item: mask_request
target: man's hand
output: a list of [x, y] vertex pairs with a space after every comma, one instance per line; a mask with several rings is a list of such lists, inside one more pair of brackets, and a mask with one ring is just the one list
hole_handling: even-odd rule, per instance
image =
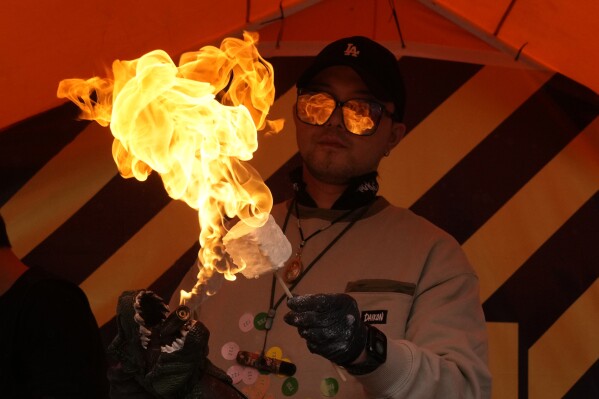
[[[111, 398], [116, 399], [176, 398], [193, 399], [246, 399], [243, 395], [232, 386], [230, 377], [211, 363], [207, 357], [208, 351], [209, 330], [199, 321], [188, 320], [183, 324], [169, 324], [167, 319], [168, 311], [166, 305], [162, 299], [150, 291], [125, 291], [119, 298], [117, 309], [117, 323], [118, 333], [107, 350], [118, 363], [111, 367], [108, 374], [111, 387]], [[167, 332], [173, 333], [172, 338]]]
[[284, 317], [285, 322], [298, 328], [299, 335], [305, 339], [309, 350], [326, 358], [339, 365], [344, 366], [350, 364], [359, 357], [365, 347], [367, 338], [367, 327], [361, 320], [356, 301], [350, 296], [346, 294], [315, 294], [292, 297], [286, 302], [291, 310]]

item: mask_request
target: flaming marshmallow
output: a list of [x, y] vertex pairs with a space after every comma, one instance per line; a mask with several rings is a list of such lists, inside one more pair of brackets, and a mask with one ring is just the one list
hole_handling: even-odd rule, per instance
[[269, 219], [263, 226], [256, 228], [252, 227], [241, 221], [236, 224], [225, 236], [223, 240], [226, 250], [233, 260], [238, 266], [246, 265], [240, 272], [247, 278], [256, 278], [265, 273], [270, 272], [275, 272], [284, 265], [291, 255], [292, 250], [291, 245], [270, 214]]

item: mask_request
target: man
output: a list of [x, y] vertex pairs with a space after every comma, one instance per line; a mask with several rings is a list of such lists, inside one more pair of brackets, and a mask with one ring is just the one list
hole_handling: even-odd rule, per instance
[[36, 268], [30, 268], [21, 262], [12, 250], [3, 218], [0, 215], [0, 318], [2, 326], [0, 330], [0, 395], [4, 398], [104, 398], [108, 396], [108, 381], [106, 377], [106, 361], [96, 321], [92, 313], [86, 296], [77, 285], [57, 278]]
[[[295, 174], [295, 197], [275, 206], [272, 212], [294, 248], [294, 254], [280, 273], [295, 297], [287, 300], [281, 288], [268, 275], [252, 281], [242, 278], [224, 283], [218, 292], [201, 306], [199, 317], [211, 332], [211, 360], [231, 376], [237, 385], [249, 398], [317, 397], [362, 398], [490, 398], [490, 377], [487, 365], [487, 339], [484, 318], [479, 300], [477, 277], [458, 244], [452, 237], [410, 211], [390, 205], [384, 198], [377, 196], [377, 170], [379, 163], [403, 138], [406, 129], [402, 122], [405, 99], [404, 88], [395, 57], [387, 49], [365, 37], [350, 37], [333, 42], [324, 49], [297, 82], [298, 93], [294, 121], [303, 168]], [[282, 359], [286, 375], [264, 372], [273, 359]], [[182, 287], [194, 285], [189, 280]]]

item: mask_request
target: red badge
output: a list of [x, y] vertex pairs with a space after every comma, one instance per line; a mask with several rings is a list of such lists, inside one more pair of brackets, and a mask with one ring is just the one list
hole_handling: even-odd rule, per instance
[[299, 256], [297, 256], [288, 263], [285, 268], [283, 275], [283, 279], [287, 284], [292, 283], [299, 277], [303, 270], [303, 265]]

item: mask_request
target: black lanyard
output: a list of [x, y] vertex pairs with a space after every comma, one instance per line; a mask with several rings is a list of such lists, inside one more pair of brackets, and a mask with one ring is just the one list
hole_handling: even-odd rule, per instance
[[[341, 232], [331, 241], [299, 275], [289, 288], [290, 291], [294, 289], [315, 264], [327, 253], [329, 249], [333, 247], [342, 236], [349, 231], [354, 224], [364, 216], [375, 200], [374, 199], [361, 209], [361, 210]], [[263, 355], [266, 346], [268, 334], [271, 328], [277, 309], [286, 297], [285, 293], [274, 303], [276, 284], [276, 278], [273, 274], [271, 289], [269, 308], [265, 325], [265, 335], [262, 352]], [[283, 226], [283, 233], [285, 233], [293, 206], [295, 206], [297, 213], [297, 199], [295, 198], [289, 207]], [[335, 223], [360, 208], [356, 208], [346, 213], [342, 217], [335, 219], [333, 223]], [[307, 237], [310, 238], [322, 230], [318, 230], [317, 232]], [[299, 213], [296, 215], [299, 220]]]

